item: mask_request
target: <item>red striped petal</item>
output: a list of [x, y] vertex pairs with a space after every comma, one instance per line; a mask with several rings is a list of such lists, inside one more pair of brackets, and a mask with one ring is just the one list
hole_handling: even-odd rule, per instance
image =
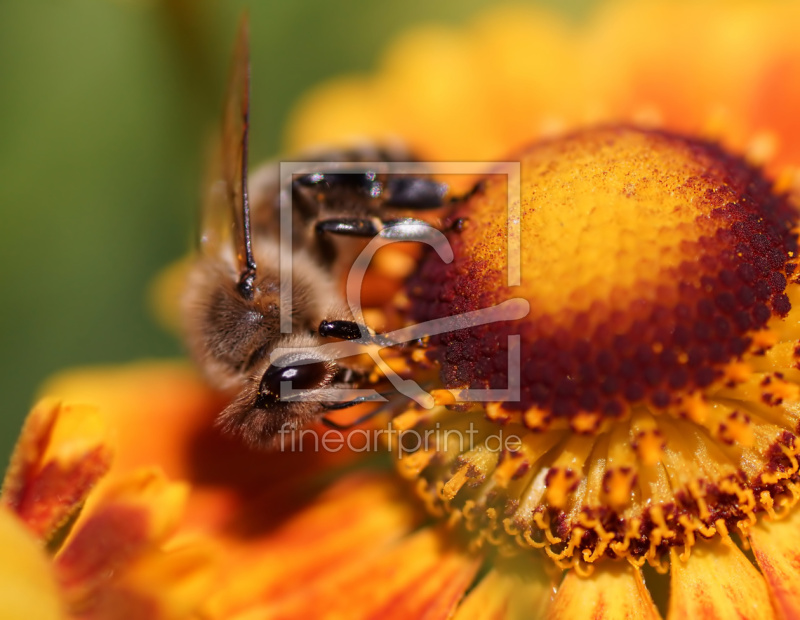
[[784, 520], [776, 521], [762, 520], [750, 530], [750, 540], [754, 554], [770, 592], [778, 617], [789, 619], [800, 618], [800, 513], [794, 509]]
[[696, 545], [687, 561], [682, 561], [675, 550], [671, 551], [671, 589], [668, 620], [696, 619], [703, 620], [735, 618], [741, 620], [772, 619], [774, 615], [764, 578], [742, 552], [729, 541], [710, 540]]
[[626, 561], [606, 562], [598, 563], [590, 576], [582, 577], [574, 570], [569, 571], [560, 586], [555, 597], [548, 618], [552, 620], [574, 620], [580, 618], [591, 618], [595, 620], [659, 620], [660, 616], [645, 585], [641, 572]]
[[58, 401], [47, 399], [40, 402], [32, 411], [26, 421], [12, 457], [3, 485], [2, 501], [23, 520], [36, 535], [46, 540], [80, 507], [94, 486], [110, 467], [113, 452], [105, 419], [93, 407], [69, 404], [63, 405]]

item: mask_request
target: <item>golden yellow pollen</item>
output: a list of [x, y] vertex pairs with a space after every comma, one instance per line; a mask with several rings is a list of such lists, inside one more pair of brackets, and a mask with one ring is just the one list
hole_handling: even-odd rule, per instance
[[486, 407], [486, 415], [488, 419], [498, 422], [506, 422], [510, 420], [512, 416], [512, 413], [502, 408], [501, 403], [488, 403]]
[[765, 352], [778, 344], [779, 338], [775, 332], [767, 330], [761, 330], [752, 335], [753, 347], [755, 351], [761, 352]]
[[624, 467], [626, 468], [610, 469], [604, 487], [606, 500], [611, 507], [615, 509], [623, 508], [630, 503], [635, 481], [635, 473], [632, 467]]
[[700, 393], [694, 393], [687, 396], [684, 400], [684, 406], [687, 416], [693, 421], [699, 424], [703, 424], [705, 421], [708, 414], [708, 408], [704, 396]]
[[546, 428], [551, 417], [549, 413], [543, 409], [537, 407], [533, 407], [524, 413], [524, 419], [527, 427], [533, 430], [538, 430]]
[[733, 362], [724, 368], [724, 379], [736, 383], [740, 383], [746, 381], [749, 377], [751, 373], [750, 365], [740, 362]]
[[576, 481], [577, 476], [572, 470], [566, 469], [554, 469], [549, 477], [546, 492], [547, 500], [549, 504], [557, 508], [561, 508], [565, 507], [570, 492]]
[[579, 412], [570, 422], [571, 428], [577, 433], [593, 433], [597, 431], [602, 418], [600, 414], [596, 412]]
[[448, 405], [456, 403], [456, 398], [452, 391], [448, 390], [439, 389], [437, 390], [433, 390], [431, 393], [434, 398], [434, 402], [436, 406], [443, 405]]
[[414, 269], [417, 264], [413, 255], [398, 248], [391, 246], [387, 246], [376, 253], [372, 262], [372, 266], [386, 276], [394, 278], [403, 278], [409, 275]]

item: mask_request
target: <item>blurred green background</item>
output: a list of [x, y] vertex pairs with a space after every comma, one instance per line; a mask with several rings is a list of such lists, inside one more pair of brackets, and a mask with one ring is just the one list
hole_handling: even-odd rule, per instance
[[[288, 0], [284, 2], [214, 2], [199, 0], [3, 0], [0, 5], [0, 284], [2, 292], [0, 344], [0, 394], [4, 397], [0, 422], [0, 457], [5, 461], [39, 384], [51, 373], [70, 366], [182, 355], [182, 344], [152, 321], [147, 301], [147, 287], [156, 273], [188, 249], [201, 182], [204, 153], [220, 109], [232, 41], [241, 9], [250, 8], [252, 40], [252, 102], [251, 161], [255, 162], [279, 153], [283, 123], [294, 100], [315, 83], [337, 73], [372, 70], [383, 47], [399, 31], [417, 22], [463, 23], [493, 0], [358, 0], [335, 4], [321, 0]], [[547, 3], [579, 20], [592, 0], [551, 1]]]

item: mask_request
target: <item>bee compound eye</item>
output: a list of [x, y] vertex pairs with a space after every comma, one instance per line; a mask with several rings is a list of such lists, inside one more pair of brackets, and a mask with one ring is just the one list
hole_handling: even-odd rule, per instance
[[281, 394], [281, 384], [285, 382], [291, 384], [286, 387], [294, 391], [303, 390], [310, 390], [324, 387], [328, 384], [333, 373], [329, 362], [314, 360], [300, 359], [286, 366], [281, 366], [277, 364], [270, 365], [262, 377], [256, 402], [257, 407], [263, 407], [279, 402]]

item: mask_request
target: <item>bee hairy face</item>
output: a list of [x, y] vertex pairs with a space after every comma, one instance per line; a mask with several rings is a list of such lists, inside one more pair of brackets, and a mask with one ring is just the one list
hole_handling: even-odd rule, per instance
[[236, 285], [236, 274], [218, 261], [206, 260], [199, 260], [193, 268], [187, 289], [185, 318], [188, 340], [195, 358], [201, 360], [201, 366], [205, 367], [209, 382], [223, 389], [235, 386], [243, 373], [249, 373], [265, 356], [268, 346], [279, 337], [279, 298], [276, 286], [257, 287], [253, 299], [248, 299], [240, 294]]

